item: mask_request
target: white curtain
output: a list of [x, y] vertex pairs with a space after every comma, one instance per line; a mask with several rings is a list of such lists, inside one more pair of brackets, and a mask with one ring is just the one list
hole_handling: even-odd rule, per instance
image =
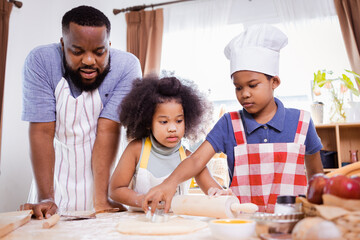
[[168, 5], [165, 10], [164, 17], [165, 21], [164, 28], [164, 33], [180, 31], [186, 30], [187, 31], [198, 31], [201, 29], [206, 29], [213, 33], [217, 28], [227, 24], [228, 19], [232, 0], [198, 0], [196, 1], [191, 1], [172, 5]]
[[[289, 100], [287, 107], [305, 108], [308, 111], [313, 100], [327, 101], [324, 99], [312, 99], [311, 82], [313, 79], [313, 73], [323, 69], [331, 70], [336, 73], [341, 73], [345, 69], [350, 67], [342, 37], [340, 28], [333, 0], [319, 0], [315, 1], [307, 0], [300, 1], [292, 0], [273, 0], [279, 14], [280, 22], [276, 25], [288, 35], [289, 39], [289, 44], [281, 51], [280, 68], [280, 77], [282, 81], [281, 86], [274, 92], [279, 96], [287, 96]], [[303, 107], [304, 103], [297, 104], [301, 95], [303, 100], [307, 101], [307, 104]], [[327, 119], [328, 108], [330, 105], [325, 103], [325, 119]]]
[[329, 17], [336, 16], [336, 12], [333, 0], [300, 0], [302, 1], [296, 0], [273, 0], [274, 4], [278, 11], [280, 17], [283, 23], [290, 23], [294, 24], [299, 23], [303, 23], [312, 19], [326, 18]]
[[[227, 24], [232, 0], [199, 0], [179, 4], [175, 4], [164, 7], [164, 31], [161, 69], [169, 71], [174, 71], [177, 76], [195, 81], [202, 90], [209, 91], [210, 97], [216, 95], [222, 95], [221, 90], [216, 93], [212, 93], [213, 89], [219, 89], [223, 82], [228, 81], [228, 87], [231, 87], [230, 77], [223, 78], [225, 71], [229, 72], [228, 64], [223, 53], [223, 49], [232, 36], [227, 37], [222, 34]], [[228, 92], [224, 89], [223, 93]]]
[[[241, 108], [237, 102], [229, 73], [229, 63], [223, 53], [224, 48], [231, 39], [242, 32], [245, 26], [264, 22], [273, 24], [285, 32], [289, 38], [289, 44], [280, 52], [280, 70], [281, 86], [275, 90], [275, 95], [281, 98], [287, 107], [295, 107], [310, 110], [311, 96], [311, 89], [310, 84], [315, 71], [326, 68], [335, 72], [340, 72], [345, 68], [350, 68], [343, 41], [334, 5], [333, 0], [259, 0], [255, 1], [205, 0], [200, 0], [186, 3], [169, 5], [164, 11], [164, 32], [161, 69], [173, 71], [181, 77], [193, 79], [203, 91], [209, 91], [210, 99], [216, 101], [215, 114], [220, 103], [226, 103], [226, 111], [234, 110]], [[226, 24], [229, 19], [232, 24]]]

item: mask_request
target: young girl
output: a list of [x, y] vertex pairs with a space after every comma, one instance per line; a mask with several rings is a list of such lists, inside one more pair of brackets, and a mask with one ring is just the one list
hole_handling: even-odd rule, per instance
[[[113, 174], [110, 183], [110, 197], [116, 201], [134, 207], [141, 207], [144, 195], [151, 188], [161, 183], [180, 163], [187, 156], [192, 153], [180, 144], [183, 137], [193, 140], [206, 131], [206, 123], [211, 117], [211, 108], [206, 100], [190, 82], [186, 84], [173, 77], [160, 78], [150, 77], [142, 80], [135, 80], [132, 91], [126, 96], [121, 105], [120, 121], [127, 129], [127, 137], [132, 140], [125, 149]], [[211, 187], [222, 189], [211, 176], [206, 166], [195, 178], [197, 183], [206, 194]], [[184, 182], [176, 187], [177, 194], [187, 193], [190, 183]]]
[[287, 43], [287, 36], [278, 29], [269, 25], [254, 25], [233, 39], [225, 49], [225, 55], [230, 61], [231, 75], [237, 100], [242, 105], [243, 109], [236, 112], [226, 113], [216, 124], [206, 138], [205, 142], [187, 159], [160, 185], [154, 188], [145, 196], [143, 209], [147, 208], [151, 201], [165, 201], [165, 212], [169, 208], [175, 185], [197, 174], [207, 163], [215, 152], [223, 152], [227, 155], [231, 183], [230, 187], [241, 203], [252, 202], [259, 206], [259, 211], [268, 212], [273, 212], [276, 201], [278, 195], [295, 195], [306, 194], [307, 178], [323, 171], [319, 153], [322, 145], [308, 112], [296, 109], [285, 108], [281, 101], [273, 96], [274, 90], [280, 85], [279, 70], [279, 52]]

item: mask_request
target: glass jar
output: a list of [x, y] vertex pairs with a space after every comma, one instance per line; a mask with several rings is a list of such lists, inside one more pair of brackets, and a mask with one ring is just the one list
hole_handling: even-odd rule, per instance
[[301, 207], [300, 203], [296, 203], [296, 196], [284, 195], [280, 195], [277, 197], [277, 201], [275, 207], [274, 213], [288, 214], [291, 213], [300, 212]]
[[353, 163], [357, 162], [358, 160], [358, 150], [351, 150], [349, 151], [350, 153], [350, 162]]

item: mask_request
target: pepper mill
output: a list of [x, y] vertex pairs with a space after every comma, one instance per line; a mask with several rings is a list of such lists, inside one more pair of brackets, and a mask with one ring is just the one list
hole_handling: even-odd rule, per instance
[[351, 150], [349, 151], [350, 153], [350, 162], [353, 163], [357, 162], [358, 160], [358, 150]]

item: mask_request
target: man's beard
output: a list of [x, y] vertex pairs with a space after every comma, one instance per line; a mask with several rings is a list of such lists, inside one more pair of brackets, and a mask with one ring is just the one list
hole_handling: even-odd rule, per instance
[[[65, 70], [65, 74], [66, 78], [68, 76], [75, 86], [81, 90], [82, 91], [91, 91], [98, 88], [102, 83], [107, 74], [109, 73], [110, 69], [110, 58], [109, 56], [109, 61], [103, 72], [97, 76], [94, 82], [90, 84], [87, 84], [83, 83], [82, 78], [79, 72], [80, 68], [75, 71], [70, 68], [67, 63], [65, 57], [65, 55], [63, 55], [63, 63]], [[93, 68], [89, 66], [84, 66], [86, 67], [82, 67], [82, 69], [93, 69]]]

